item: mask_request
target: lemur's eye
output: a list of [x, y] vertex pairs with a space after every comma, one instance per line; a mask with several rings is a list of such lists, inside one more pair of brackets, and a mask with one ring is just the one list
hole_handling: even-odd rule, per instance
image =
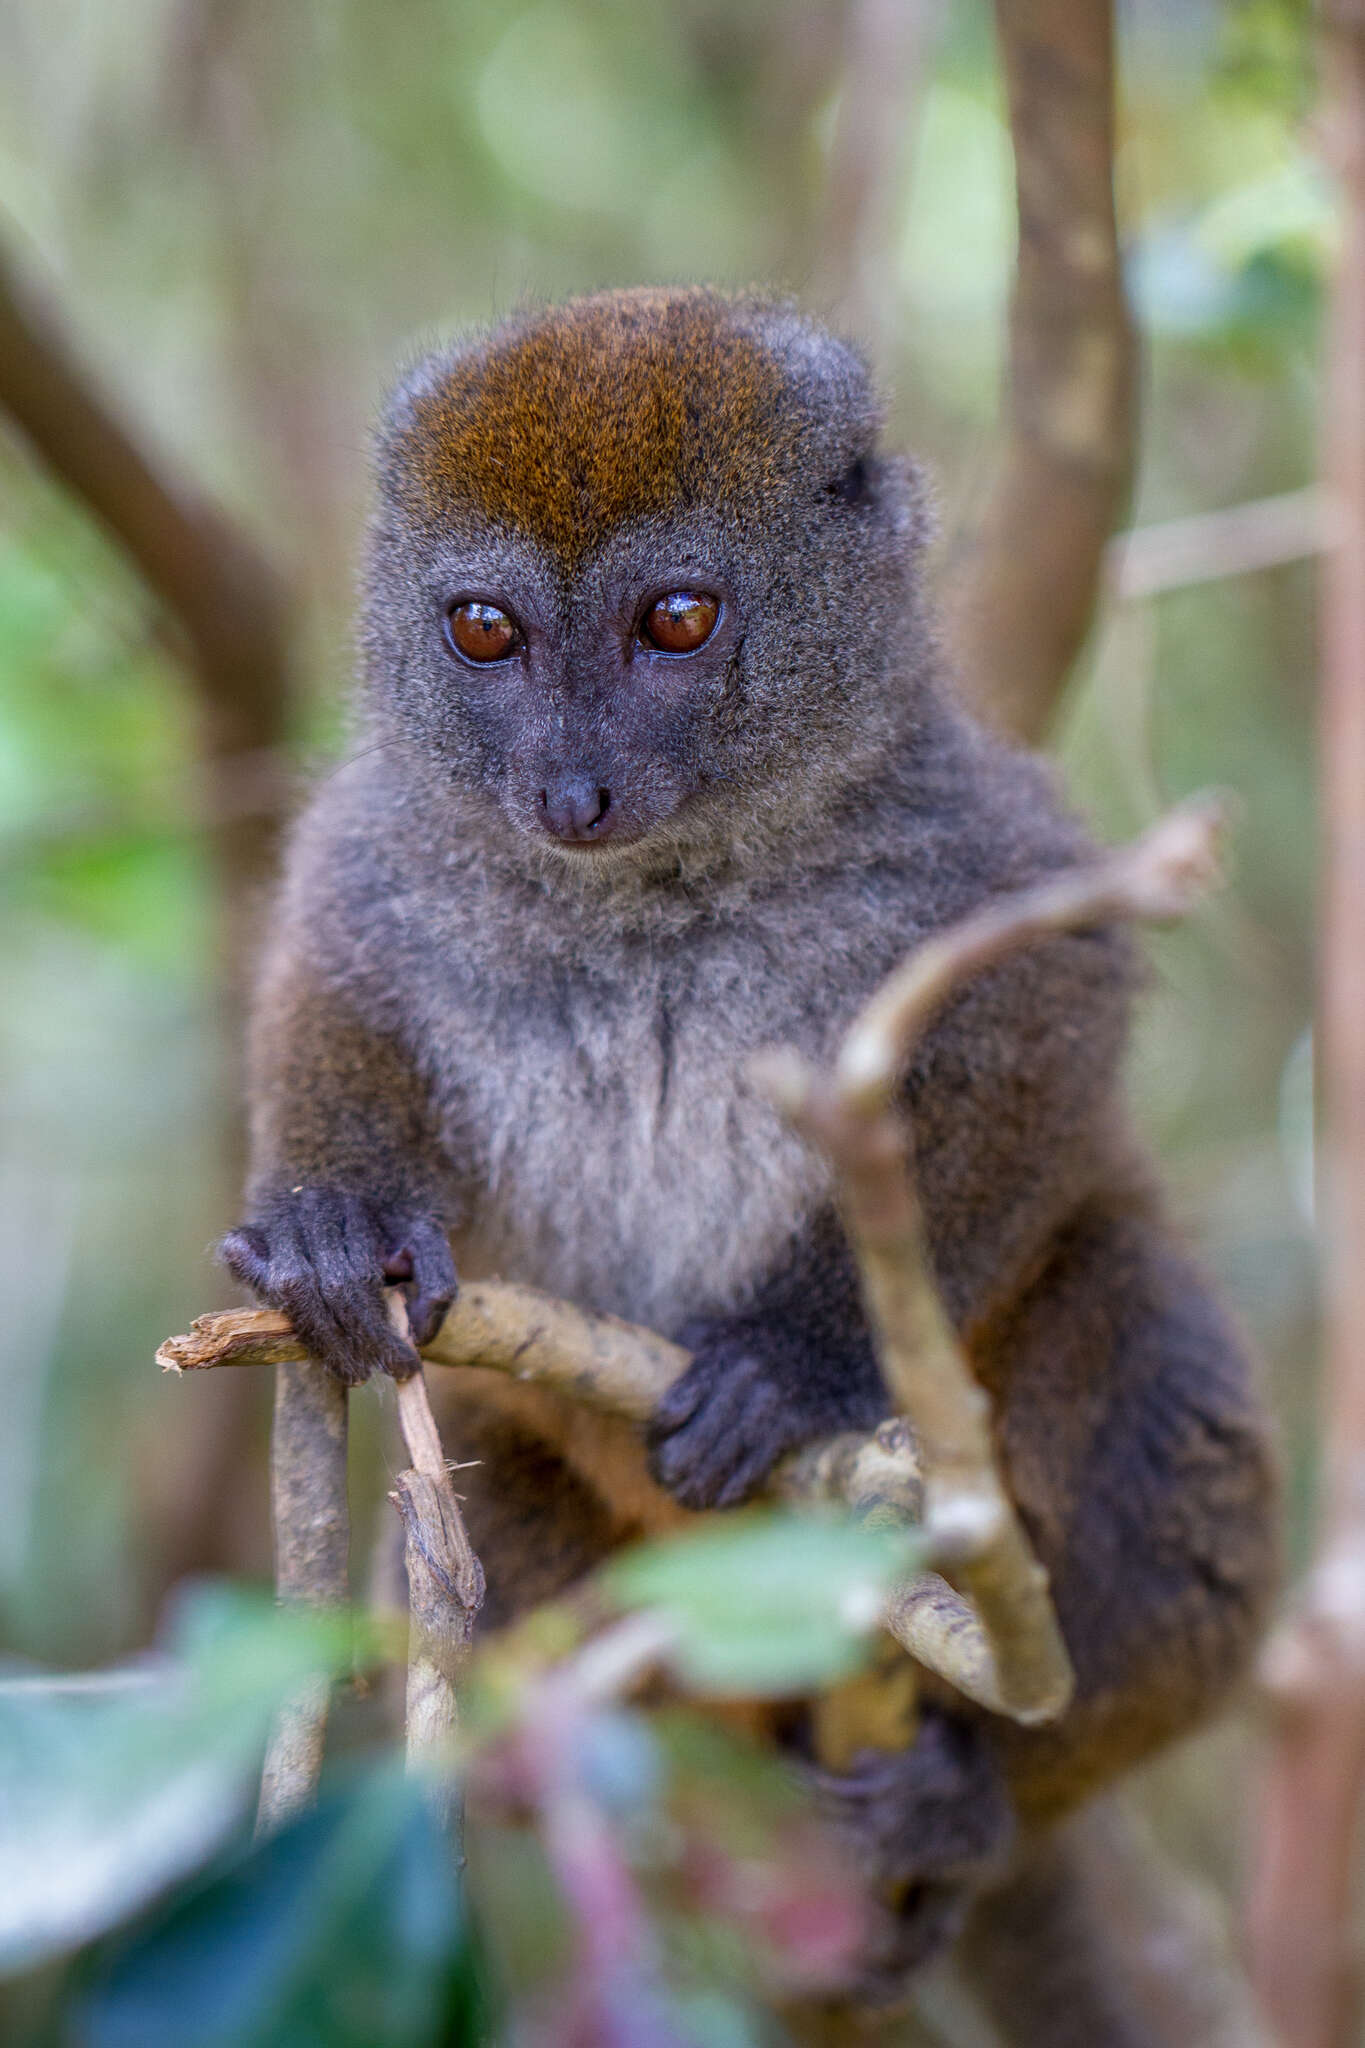
[[517, 622], [509, 613], [494, 605], [479, 601], [465, 601], [451, 607], [447, 615], [447, 633], [451, 644], [457, 653], [470, 662], [485, 663], [501, 660], [519, 650], [524, 639]]
[[716, 625], [720, 609], [719, 600], [700, 592], [677, 590], [668, 593], [656, 600], [645, 615], [639, 630], [639, 637], [649, 647], [672, 654], [688, 654], [699, 648], [708, 640]]

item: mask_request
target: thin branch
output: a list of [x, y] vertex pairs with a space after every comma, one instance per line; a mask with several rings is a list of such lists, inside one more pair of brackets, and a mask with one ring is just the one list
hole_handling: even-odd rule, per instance
[[1320, 486], [1313, 486], [1202, 513], [1129, 529], [1109, 542], [1105, 552], [1104, 581], [1113, 595], [1125, 601], [1146, 598], [1173, 590], [1277, 567], [1321, 554], [1334, 545], [1343, 526], [1334, 496]]
[[1112, 0], [995, 0], [998, 40], [1007, 85], [1018, 197], [1019, 243], [1009, 334], [1007, 431], [994, 489], [957, 581], [954, 645], [964, 690], [984, 715], [1011, 734], [1034, 742], [1044, 733], [1090, 624], [1099, 588], [1104, 546], [1127, 502], [1135, 450], [1135, 334], [1124, 296], [1113, 191], [1114, 77]]
[[[403, 1521], [409, 1604], [409, 1654], [405, 1717], [409, 1768], [425, 1775], [442, 1816], [459, 1840], [463, 1830], [453, 1751], [458, 1721], [458, 1680], [472, 1642], [475, 1623], [485, 1595], [484, 1573], [468, 1536], [420, 1369], [396, 1385], [399, 1423], [412, 1465], [398, 1476], [392, 1499]], [[403, 1297], [395, 1292], [388, 1295], [389, 1316], [404, 1341], [412, 1341]]]
[[[483, 1599], [483, 1573], [443, 1461], [438, 1476], [414, 1466], [398, 1476], [391, 1498], [402, 1520], [409, 1610], [407, 1668], [407, 1764], [430, 1778], [443, 1817], [458, 1836], [458, 1791], [452, 1770], [454, 1738], [458, 1724], [458, 1677], [467, 1657]], [[437, 1432], [419, 1371], [399, 1389], [399, 1410], [407, 1431], [402, 1394], [419, 1397], [430, 1432]]]
[[[396, 1384], [396, 1398], [400, 1427], [414, 1470], [428, 1478], [441, 1483], [449, 1481], [450, 1467], [442, 1448], [438, 1428], [430, 1404], [423, 1375], [419, 1372]], [[403, 1307], [400, 1297], [390, 1295], [389, 1299], [401, 1312]]]
[[843, 1220], [857, 1260], [877, 1352], [894, 1409], [912, 1421], [925, 1471], [925, 1523], [935, 1555], [970, 1598], [992, 1658], [991, 1678], [1006, 1712], [1026, 1724], [1056, 1718], [1069, 1701], [1073, 1681], [1042, 1567], [1033, 1556], [997, 1464], [987, 1403], [943, 1308], [932, 1270], [913, 1166], [911, 1129], [897, 1106], [895, 1089], [915, 1043], [944, 999], [970, 976], [1051, 934], [1121, 918], [1169, 918], [1182, 915], [1214, 876], [1222, 811], [1216, 801], [1203, 797], [1171, 813], [1140, 840], [1091, 864], [997, 901], [924, 944], [876, 993], [847, 1032], [831, 1074], [819, 1074], [791, 1049], [755, 1061], [755, 1076], [798, 1128], [822, 1149], [834, 1167]]
[[[798, 1128], [827, 1155], [837, 1174], [842, 1218], [856, 1256], [876, 1349], [892, 1404], [912, 1419], [925, 1463], [925, 1523], [935, 1560], [943, 1561], [971, 1600], [985, 1643], [971, 1642], [972, 1663], [984, 1657], [1001, 1709], [1026, 1725], [1056, 1718], [1068, 1705], [1074, 1680], [1052, 1608], [1046, 1572], [1034, 1558], [996, 1465], [987, 1398], [975, 1380], [948, 1321], [932, 1278], [926, 1236], [909, 1166], [909, 1128], [893, 1105], [871, 1107], [843, 1100], [829, 1082], [788, 1052], [754, 1064], [755, 1076]], [[938, 1638], [953, 1643], [951, 1629]]]
[[1256, 1984], [1286, 2048], [1343, 2048], [1359, 2036], [1361, 1995], [1357, 1934], [1358, 1833], [1365, 1772], [1365, 949], [1361, 941], [1361, 894], [1365, 868], [1365, 311], [1365, 0], [1329, 0], [1322, 10], [1321, 70], [1327, 101], [1321, 131], [1342, 192], [1342, 241], [1330, 295], [1322, 470], [1341, 524], [1336, 544], [1324, 557], [1321, 588], [1322, 650], [1320, 726], [1326, 834], [1318, 1066], [1325, 1115], [1322, 1183], [1325, 1349], [1319, 1554], [1285, 1630], [1270, 1646], [1265, 1671], [1276, 1719], [1265, 1779], [1248, 1940]]
[[[312, 1606], [343, 1606], [348, 1597], [347, 1400], [345, 1388], [324, 1369], [303, 1356], [278, 1365], [271, 1463], [277, 1592], [281, 1600]], [[313, 1801], [321, 1771], [330, 1692], [326, 1677], [308, 1679], [278, 1717], [267, 1750], [257, 1820], [258, 1833], [272, 1831]]]
[[[666, 1391], [690, 1364], [691, 1354], [653, 1331], [549, 1297], [534, 1288], [500, 1281], [471, 1281], [462, 1285], [458, 1299], [422, 1354], [427, 1363], [498, 1370], [627, 1421], [645, 1423]], [[902, 1519], [915, 1519], [920, 1501], [920, 1474], [913, 1444], [904, 1429], [892, 1421], [871, 1436], [843, 1435], [792, 1454], [774, 1474], [773, 1490], [789, 1498], [841, 1500], [862, 1514], [880, 1507]], [[187, 1334], [166, 1339], [155, 1355], [163, 1370], [177, 1374], [233, 1365], [274, 1365], [308, 1356], [284, 1315], [270, 1310], [231, 1309], [198, 1317]]]
[[[428, 1363], [497, 1369], [628, 1421], [643, 1422], [690, 1362], [690, 1354], [652, 1331], [548, 1297], [531, 1288], [497, 1281], [466, 1282], [447, 1319], [422, 1353]], [[919, 1520], [923, 1484], [914, 1442], [904, 1423], [893, 1418], [871, 1435], [844, 1434], [791, 1454], [773, 1474], [770, 1491], [793, 1503], [837, 1502], [859, 1516], [902, 1523]], [[888, 1614], [888, 1629], [922, 1662], [988, 1708], [1006, 1711], [989, 1649], [963, 1600], [933, 1573], [898, 1591]], [[163, 1370], [178, 1374], [232, 1365], [276, 1365], [308, 1356], [284, 1316], [274, 1311], [235, 1309], [202, 1315], [185, 1335], [169, 1338], [156, 1353]]]

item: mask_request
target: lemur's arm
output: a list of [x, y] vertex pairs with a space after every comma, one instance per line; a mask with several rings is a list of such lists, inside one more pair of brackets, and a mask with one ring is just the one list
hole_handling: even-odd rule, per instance
[[403, 1282], [414, 1340], [425, 1343], [439, 1326], [457, 1290], [448, 1237], [451, 1175], [438, 1145], [425, 1087], [397, 1037], [364, 1021], [352, 999], [305, 957], [302, 935], [277, 945], [259, 994], [252, 1034], [252, 1157], [244, 1219], [223, 1241], [220, 1253], [235, 1276], [270, 1305], [286, 1313], [313, 1353], [346, 1381], [359, 1381], [377, 1368], [403, 1376], [415, 1369], [415, 1355], [396, 1334], [385, 1311], [385, 1282]]

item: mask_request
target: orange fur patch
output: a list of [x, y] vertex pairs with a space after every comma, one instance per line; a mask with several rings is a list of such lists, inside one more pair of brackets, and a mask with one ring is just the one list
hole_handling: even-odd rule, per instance
[[438, 388], [415, 401], [416, 431], [409, 436], [408, 467], [428, 515], [471, 501], [486, 517], [529, 535], [571, 569], [621, 521], [697, 500], [758, 502], [792, 452], [800, 424], [795, 408], [781, 404], [786, 382], [776, 360], [739, 327], [725, 299], [703, 289], [622, 291], [593, 296], [514, 324], [456, 364]]

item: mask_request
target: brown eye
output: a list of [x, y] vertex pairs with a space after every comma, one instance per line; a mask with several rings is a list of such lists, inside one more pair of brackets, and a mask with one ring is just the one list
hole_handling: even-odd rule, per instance
[[486, 663], [506, 658], [521, 646], [522, 636], [514, 617], [498, 607], [480, 601], [467, 601], [451, 608], [447, 616], [447, 630], [451, 643], [460, 655], [473, 663]]
[[700, 593], [680, 590], [667, 593], [652, 605], [641, 624], [639, 637], [648, 645], [658, 650], [674, 654], [689, 654], [704, 644], [715, 628], [720, 608], [717, 599]]

